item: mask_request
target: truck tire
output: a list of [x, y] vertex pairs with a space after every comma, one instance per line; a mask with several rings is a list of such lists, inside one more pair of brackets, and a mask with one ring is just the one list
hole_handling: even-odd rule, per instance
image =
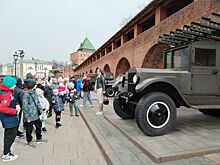
[[174, 102], [171, 98], [171, 97], [164, 93], [158, 92], [152, 92], [142, 97], [138, 103], [135, 111], [136, 121], [139, 128], [146, 134], [150, 136], [158, 136], [163, 135], [167, 133], [174, 127], [176, 116], [176, 107]]
[[109, 97], [114, 97], [115, 93], [115, 90], [111, 87], [110, 87], [106, 89], [106, 96]]
[[220, 109], [199, 109], [199, 111], [206, 115], [215, 116], [220, 116]]
[[135, 117], [135, 112], [133, 108], [132, 110], [132, 105], [129, 106], [129, 104], [123, 103], [123, 101], [118, 98], [115, 97], [113, 103], [114, 110], [117, 115], [123, 119], [134, 119]]

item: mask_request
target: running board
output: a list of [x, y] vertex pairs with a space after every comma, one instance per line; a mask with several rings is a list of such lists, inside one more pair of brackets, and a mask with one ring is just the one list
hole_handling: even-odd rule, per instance
[[220, 105], [193, 105], [192, 108], [197, 109], [219, 109], [220, 111]]

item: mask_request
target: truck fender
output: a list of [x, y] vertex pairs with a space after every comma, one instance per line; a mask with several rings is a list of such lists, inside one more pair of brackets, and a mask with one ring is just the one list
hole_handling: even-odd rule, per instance
[[165, 83], [170, 85], [175, 88], [175, 89], [180, 97], [184, 102], [186, 105], [186, 107], [191, 107], [191, 106], [185, 99], [181, 94], [181, 93], [175, 85], [171, 82], [166, 80], [167, 79], [159, 78], [150, 78], [148, 79], [147, 79], [143, 81], [135, 87], [135, 89], [136, 93], [140, 93], [141, 92], [145, 89], [152, 84], [157, 83]]

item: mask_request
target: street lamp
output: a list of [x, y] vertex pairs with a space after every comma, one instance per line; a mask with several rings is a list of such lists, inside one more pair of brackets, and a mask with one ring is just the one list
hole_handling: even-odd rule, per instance
[[19, 56], [22, 60], [24, 57], [24, 51], [23, 50], [19, 50], [17, 51], [16, 51], [13, 55], [15, 66], [15, 75], [16, 77], [17, 63]]
[[16, 66], [17, 68], [16, 64], [18, 59], [18, 55], [17, 50], [13, 56], [15, 65], [15, 77], [16, 75]]

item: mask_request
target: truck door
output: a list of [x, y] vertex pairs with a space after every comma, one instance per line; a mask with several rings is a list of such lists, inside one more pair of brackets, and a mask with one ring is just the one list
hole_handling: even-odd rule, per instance
[[217, 54], [219, 54], [218, 49], [217, 50], [215, 46], [203, 47], [205, 46], [199, 47], [198, 46], [192, 47], [192, 61], [191, 72], [192, 76], [191, 81], [191, 90], [192, 94], [198, 95], [220, 95], [220, 79], [219, 81], [220, 75], [219, 64], [217, 63], [218, 59]]

